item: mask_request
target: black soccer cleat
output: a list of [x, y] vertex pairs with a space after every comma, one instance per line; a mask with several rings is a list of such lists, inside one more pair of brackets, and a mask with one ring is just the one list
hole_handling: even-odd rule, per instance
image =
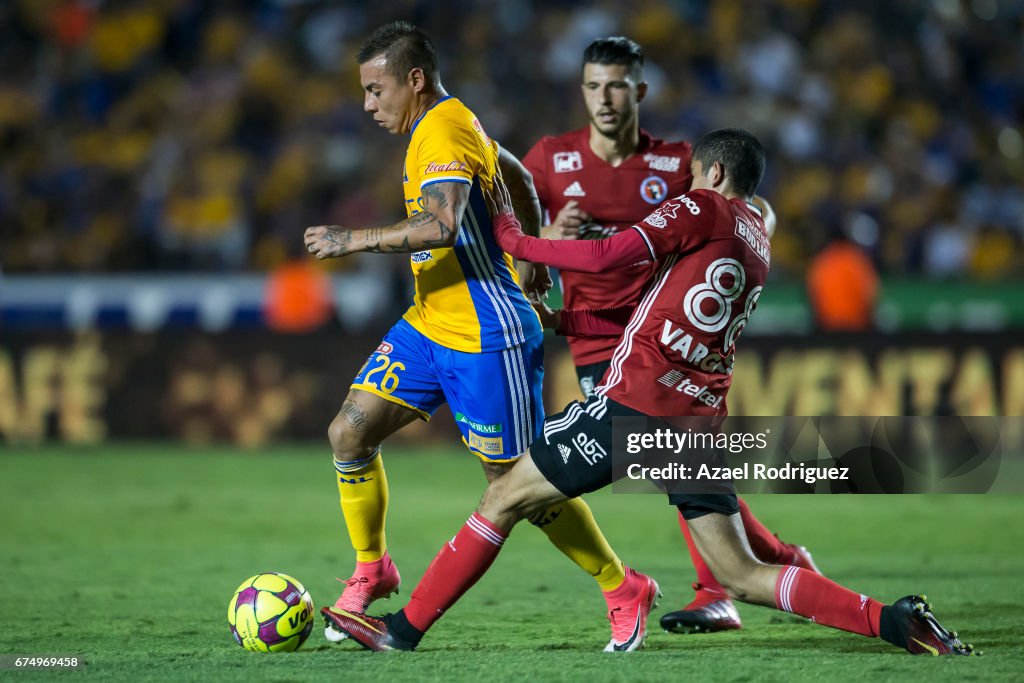
[[415, 649], [416, 644], [408, 642], [397, 637], [391, 633], [390, 622], [393, 615], [389, 614], [379, 617], [374, 617], [363, 614], [357, 614], [331, 607], [323, 607], [320, 612], [324, 617], [327, 627], [346, 634], [351, 639], [366, 649], [379, 652], [398, 650], [410, 651]]
[[694, 599], [681, 610], [667, 613], [660, 618], [660, 625], [665, 632], [687, 634], [708, 633], [742, 628], [742, 623], [738, 612], [727, 594], [705, 588], [702, 584], [695, 583], [691, 586], [695, 592]]
[[880, 637], [885, 640], [914, 654], [945, 655], [980, 655], [972, 645], [964, 643], [957, 637], [957, 633], [948, 631], [940, 624], [931, 611], [931, 607], [925, 595], [909, 595], [888, 606], [883, 606], [880, 621]]

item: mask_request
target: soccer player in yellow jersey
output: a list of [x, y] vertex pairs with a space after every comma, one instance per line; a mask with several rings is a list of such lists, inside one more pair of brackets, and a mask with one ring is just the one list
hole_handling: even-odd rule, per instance
[[[535, 235], [540, 227], [540, 209], [529, 175], [518, 161], [489, 138], [473, 112], [442, 88], [433, 44], [424, 33], [404, 21], [377, 28], [357, 54], [366, 111], [389, 133], [410, 136], [403, 177], [407, 218], [393, 226], [356, 229], [338, 226], [316, 226], [305, 230], [307, 251], [322, 259], [361, 251], [410, 253], [416, 286], [414, 303], [369, 357], [329, 429], [343, 513], [356, 556], [356, 567], [335, 607], [323, 608], [329, 641], [346, 637], [331, 625], [337, 611], [362, 614], [374, 600], [395, 593], [401, 578], [387, 551], [384, 533], [388, 491], [379, 445], [388, 436], [415, 419], [427, 419], [447, 401], [469, 450], [481, 460], [488, 482], [500, 477], [539, 435], [544, 416], [542, 401], [542, 328], [522, 289], [513, 259], [497, 246], [483, 193], [491, 187], [499, 166], [517, 196], [516, 211]], [[534, 519], [556, 546], [596, 579], [610, 607], [614, 643], [633, 638], [644, 629], [651, 606], [649, 578], [623, 567], [599, 531], [586, 504], [576, 498], [545, 511]], [[526, 276], [528, 289], [551, 282], [540, 266]]]

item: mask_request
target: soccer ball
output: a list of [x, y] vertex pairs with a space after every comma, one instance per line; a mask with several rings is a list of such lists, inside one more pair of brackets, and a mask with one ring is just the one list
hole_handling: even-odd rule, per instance
[[297, 580], [283, 573], [272, 572], [255, 575], [243, 582], [235, 592], [228, 606], [228, 620], [231, 632], [240, 646], [254, 652], [277, 652], [297, 650], [309, 636], [313, 628], [315, 609], [311, 596]]

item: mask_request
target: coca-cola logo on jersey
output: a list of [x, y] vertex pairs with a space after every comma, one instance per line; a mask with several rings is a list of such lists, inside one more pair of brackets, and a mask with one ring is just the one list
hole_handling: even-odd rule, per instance
[[467, 166], [463, 163], [457, 160], [452, 160], [452, 161], [445, 163], [430, 162], [422, 173], [426, 174], [449, 172], [458, 172], [467, 170]]

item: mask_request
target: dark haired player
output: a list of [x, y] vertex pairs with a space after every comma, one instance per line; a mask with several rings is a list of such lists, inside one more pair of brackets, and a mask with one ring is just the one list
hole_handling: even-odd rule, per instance
[[[694, 179], [690, 192], [668, 199], [643, 221], [609, 239], [593, 242], [560, 243], [523, 235], [498, 182], [495, 196], [488, 195], [500, 245], [514, 256], [569, 270], [595, 272], [651, 258], [657, 267], [615, 351], [611, 367], [586, 403], [572, 402], [563, 413], [546, 418], [543, 437], [535, 441], [507, 475], [492, 482], [476, 512], [434, 559], [406, 606], [397, 613], [380, 618], [341, 613], [334, 623], [365, 647], [372, 650], [415, 649], [427, 630], [487, 571], [516, 522], [550, 505], [609, 485], [614, 477], [610, 455], [613, 416], [726, 415], [725, 398], [732, 378], [719, 364], [695, 362], [666, 340], [666, 330], [677, 331], [706, 346], [709, 358], [731, 354], [764, 286], [770, 251], [765, 223], [748, 205], [764, 173], [764, 153], [758, 140], [744, 130], [722, 129], [703, 136], [694, 147], [691, 169]], [[735, 492], [709, 495], [670, 494], [669, 498], [686, 519], [698, 548], [733, 598], [802, 615], [824, 625], [885, 640], [914, 653], [969, 655], [973, 650], [937, 622], [923, 596], [906, 596], [890, 606], [847, 589], [808, 569], [764, 564], [753, 555], [745, 539]], [[714, 400], [689, 394], [659, 380], [669, 375], [706, 387]], [[581, 333], [601, 327], [587, 315], [575, 321], [563, 312], [562, 325]], [[582, 440], [595, 445], [588, 456], [572, 446]], [[640, 644], [634, 641], [615, 649], [632, 650]]]
[[[533, 230], [539, 229], [540, 213], [529, 177], [517, 160], [489, 138], [475, 115], [460, 101], [444, 92], [433, 44], [424, 33], [406, 22], [393, 22], [374, 31], [357, 54], [366, 111], [389, 133], [409, 136], [403, 179], [407, 218], [393, 226], [368, 228], [316, 226], [305, 231], [305, 245], [317, 258], [340, 257], [353, 252], [410, 253], [416, 291], [413, 305], [387, 334], [352, 383], [340, 411], [328, 428], [341, 504], [350, 541], [356, 552], [356, 566], [334, 608], [356, 613], [396, 591], [401, 579], [385, 543], [385, 521], [389, 492], [379, 446], [384, 439], [415, 419], [428, 419], [447, 401], [469, 451], [479, 458], [489, 482], [503, 475], [539, 434], [544, 415], [541, 396], [543, 347], [541, 323], [519, 285], [519, 275], [511, 258], [497, 246], [485, 197], [501, 165], [516, 195], [515, 208]], [[537, 524], [557, 547], [596, 580], [612, 613], [639, 613], [645, 621], [651, 605], [640, 594], [656, 583], [622, 565], [600, 532], [587, 505], [579, 499], [566, 501], [538, 516]], [[628, 629], [612, 621], [612, 642], [629, 637]], [[328, 627], [324, 636], [335, 642], [345, 635]], [[524, 273], [527, 289], [538, 286]], [[536, 269], [542, 285], [547, 268]]]
[[[639, 126], [639, 106], [648, 92], [643, 76], [644, 55], [639, 44], [622, 36], [595, 39], [583, 52], [582, 93], [590, 121], [584, 128], [555, 137], [543, 137], [522, 160], [531, 174], [542, 206], [553, 219], [541, 232], [550, 239], [603, 239], [639, 222], [666, 198], [689, 190], [692, 179], [690, 170], [691, 144], [685, 141], [669, 142], [651, 136]], [[593, 273], [562, 271], [561, 280], [565, 308], [589, 310], [635, 306], [656, 264], [649, 262]], [[661, 619], [662, 628], [678, 632], [707, 632], [741, 628], [739, 613], [697, 550], [682, 516], [678, 517], [697, 575], [694, 600], [679, 611], [668, 613]], [[610, 365], [621, 330], [609, 335], [567, 336], [582, 393], [587, 398]], [[759, 560], [776, 564], [793, 564], [818, 571], [804, 547], [783, 543], [756, 518], [741, 498], [739, 507], [747, 539]]]

